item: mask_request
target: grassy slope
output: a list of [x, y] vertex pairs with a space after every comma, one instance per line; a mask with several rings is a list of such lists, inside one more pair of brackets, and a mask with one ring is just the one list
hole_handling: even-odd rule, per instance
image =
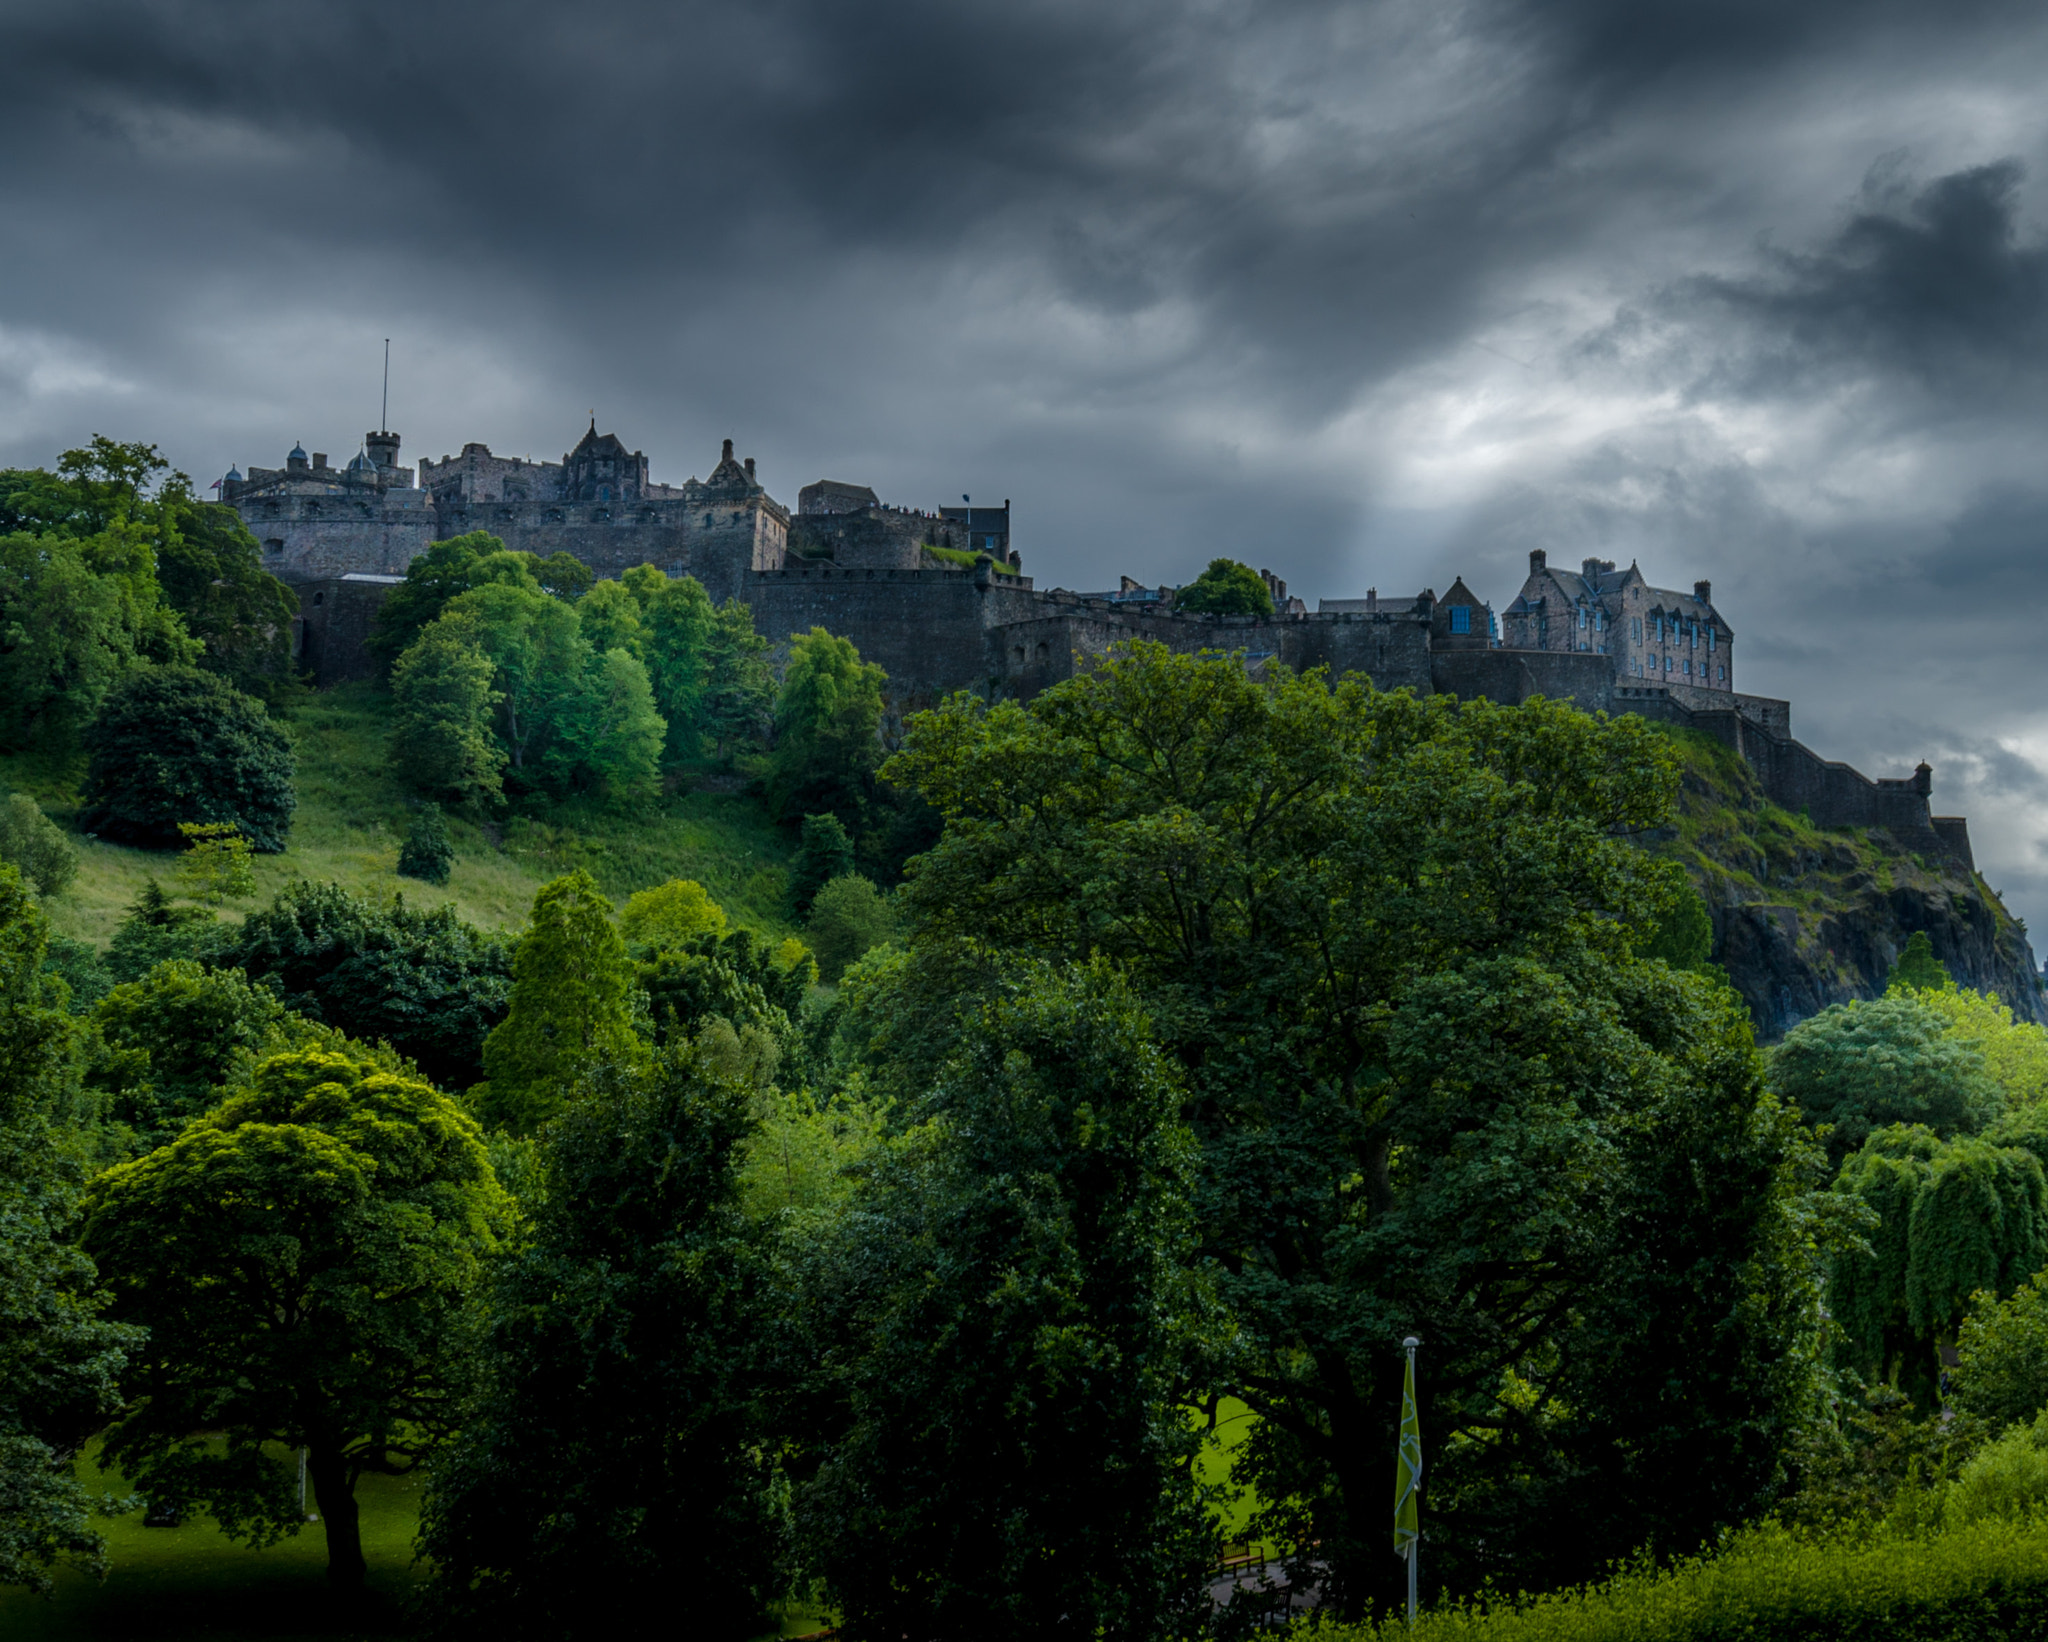
[[[457, 860], [449, 883], [441, 889], [395, 875], [395, 861], [410, 815], [407, 794], [384, 765], [386, 696], [376, 688], [359, 684], [321, 694], [302, 707], [292, 722], [297, 744], [299, 803], [287, 852], [257, 859], [258, 905], [293, 877], [335, 881], [378, 899], [401, 891], [412, 905], [454, 903], [461, 917], [485, 928], [513, 929], [524, 923], [537, 885], [576, 866], [588, 866], [614, 899], [670, 878], [696, 878], [740, 923], [776, 937], [791, 932], [782, 901], [791, 842], [750, 797], [701, 791], [677, 794], [646, 815], [616, 814], [596, 805], [571, 803], [501, 825], [451, 817]], [[176, 857], [75, 837], [82, 861], [78, 878], [48, 909], [58, 932], [103, 944], [152, 873], [170, 888]], [[59, 823], [72, 823], [78, 772], [0, 756], [0, 783], [34, 794]]]

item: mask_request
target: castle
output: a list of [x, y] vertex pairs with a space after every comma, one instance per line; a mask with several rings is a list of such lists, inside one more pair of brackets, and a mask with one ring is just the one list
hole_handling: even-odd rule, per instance
[[342, 469], [295, 446], [280, 469], [229, 470], [220, 489], [261, 544], [265, 565], [300, 593], [299, 654], [322, 685], [370, 672], [366, 643], [379, 602], [431, 542], [483, 530], [517, 551], [570, 553], [604, 578], [644, 563], [698, 579], [716, 601], [735, 597], [750, 607], [757, 630], [777, 645], [816, 625], [845, 636], [888, 673], [892, 712], [899, 717], [963, 688], [993, 697], [1034, 695], [1117, 643], [1142, 636], [1180, 651], [1242, 651], [1246, 662], [1366, 674], [1380, 687], [1517, 702], [1539, 694], [1593, 710], [1630, 712], [1707, 731], [1742, 752], [1772, 800], [1820, 825], [1879, 825], [1971, 864], [1965, 821], [1929, 815], [1930, 771], [1875, 781], [1792, 740], [1789, 703], [1735, 691], [1733, 633], [1701, 580], [1689, 594], [1650, 586], [1638, 569], [1588, 557], [1576, 573], [1554, 568], [1535, 550], [1522, 589], [1499, 617], [1458, 578], [1444, 595], [1322, 600], [1314, 613], [1263, 570], [1275, 609], [1270, 616], [1204, 616], [1174, 609], [1172, 590], [1122, 582], [1099, 593], [1036, 588], [1012, 542], [1010, 506], [919, 509], [885, 505], [871, 488], [825, 479], [803, 487], [795, 515], [765, 492], [751, 458], [736, 459], [729, 439], [708, 478], [673, 486], [650, 480], [647, 456], [596, 430], [596, 421], [560, 463], [496, 456], [482, 443], [412, 469], [399, 465], [399, 435], [373, 431]]

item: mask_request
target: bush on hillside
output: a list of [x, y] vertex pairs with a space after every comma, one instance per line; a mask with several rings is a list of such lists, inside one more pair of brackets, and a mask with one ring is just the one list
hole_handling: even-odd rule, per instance
[[122, 842], [163, 850], [181, 845], [181, 822], [234, 823], [258, 852], [283, 851], [295, 804], [291, 740], [257, 701], [238, 693], [213, 674], [169, 667], [132, 676], [112, 690], [84, 735], [88, 760], [81, 824], [85, 829]]
[[852, 873], [855, 861], [854, 844], [839, 818], [829, 813], [807, 815], [803, 818], [799, 850], [790, 868], [788, 890], [791, 908], [798, 917], [807, 915], [815, 897], [828, 881]]
[[429, 804], [422, 807], [411, 823], [399, 854], [396, 869], [398, 874], [436, 885], [446, 884], [451, 873], [455, 852], [447, 832], [445, 820], [438, 805]]
[[33, 799], [17, 792], [0, 803], [0, 860], [16, 867], [41, 898], [60, 893], [74, 878], [78, 865], [77, 853], [61, 830], [47, 818]]
[[806, 930], [808, 944], [816, 958], [822, 982], [836, 984], [846, 969], [871, 949], [892, 939], [898, 930], [894, 909], [871, 881], [857, 874], [833, 878], [819, 891], [813, 902]]
[[620, 916], [620, 932], [629, 945], [664, 950], [682, 948], [701, 936], [722, 937], [728, 930], [727, 916], [700, 883], [690, 880], [674, 880], [636, 893], [627, 899]]
[[202, 959], [210, 954], [222, 927], [214, 914], [203, 908], [177, 905], [152, 876], [136, 901], [127, 910], [111, 940], [106, 959], [107, 973], [114, 984], [137, 980], [160, 963], [175, 959]]
[[451, 906], [420, 912], [396, 896], [389, 904], [376, 905], [336, 885], [297, 881], [280, 890], [270, 907], [253, 913], [222, 941], [217, 960], [233, 964], [276, 992], [287, 1008], [369, 1043], [386, 1042], [441, 1087], [465, 1088], [479, 1077], [483, 1038], [506, 1014], [511, 958], [503, 943], [458, 920]]

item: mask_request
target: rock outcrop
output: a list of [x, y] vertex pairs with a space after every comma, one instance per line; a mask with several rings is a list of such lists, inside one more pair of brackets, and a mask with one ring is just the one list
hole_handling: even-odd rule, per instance
[[1704, 736], [1673, 731], [1686, 766], [1675, 825], [1649, 846], [1681, 861], [1706, 903], [1714, 928], [1713, 956], [1748, 1004], [1760, 1041], [1773, 1041], [1794, 1025], [1836, 1002], [1878, 996], [1908, 937], [1922, 930], [1958, 985], [1997, 994], [2019, 1019], [2048, 1022], [2048, 999], [2023, 926], [2014, 920], [1978, 872], [1921, 839], [1911, 849], [1882, 828], [1817, 828], [1765, 801], [1752, 772], [1735, 753]]

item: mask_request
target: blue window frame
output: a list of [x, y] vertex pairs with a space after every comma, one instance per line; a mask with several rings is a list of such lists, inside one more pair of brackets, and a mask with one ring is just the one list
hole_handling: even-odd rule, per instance
[[1471, 608], [1467, 606], [1452, 606], [1450, 612], [1450, 631], [1455, 634], [1469, 634], [1471, 630]]

